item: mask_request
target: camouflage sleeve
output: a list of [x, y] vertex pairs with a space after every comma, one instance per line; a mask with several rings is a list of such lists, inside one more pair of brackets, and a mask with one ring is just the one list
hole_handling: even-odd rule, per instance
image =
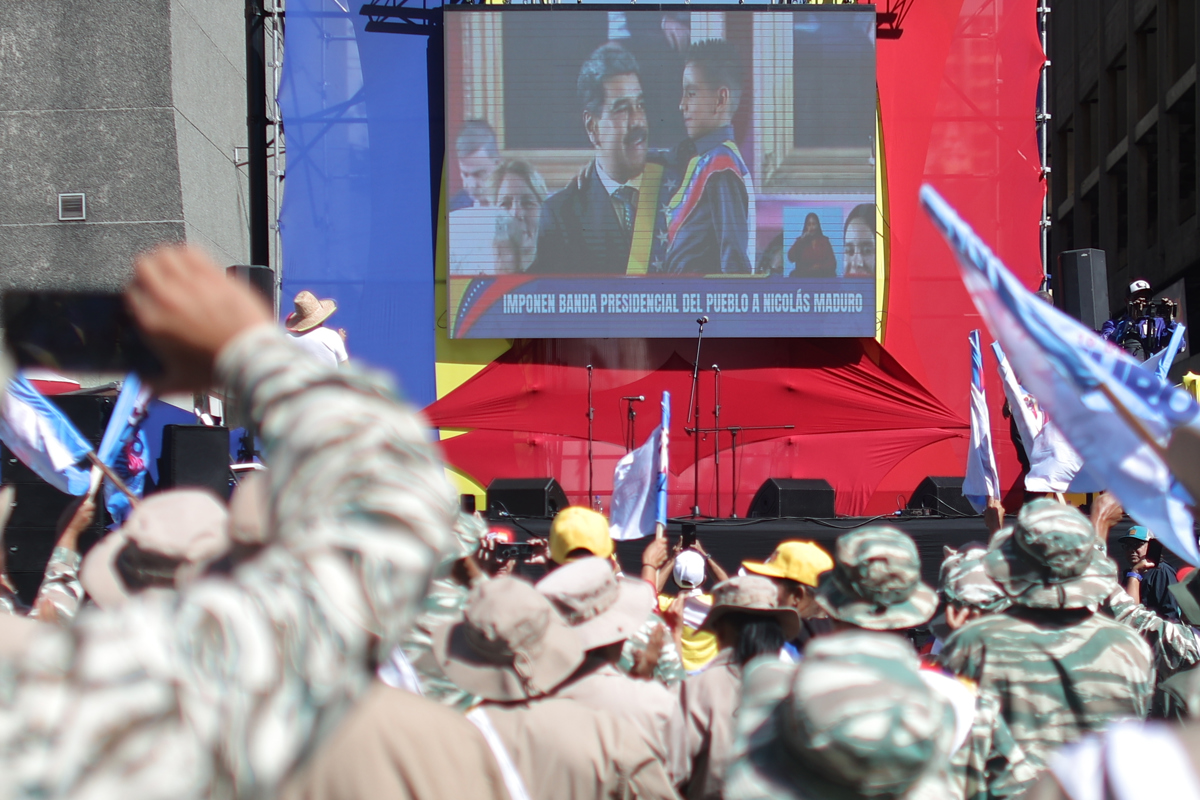
[[[669, 687], [674, 686], [687, 677], [680, 655], [671, 636], [668, 634], [665, 638], [654, 673], [654, 678]], [[652, 613], [645, 623], [625, 642], [617, 667], [627, 675], [633, 668], [635, 655], [645, 650], [649, 644], [649, 639], [656, 626], [666, 625], [656, 613]]]
[[78, 552], [62, 547], [56, 547], [53, 552], [49, 561], [32, 610], [28, 616], [37, 619], [42, 618], [45, 612], [40, 611], [47, 603], [53, 608], [53, 622], [60, 624], [70, 624], [76, 616], [81, 605], [84, 593], [78, 575], [81, 558]]
[[259, 425], [272, 480], [268, 515], [274, 542], [227, 577], [207, 577], [177, 593], [149, 589], [115, 611], [82, 613], [74, 627], [42, 626], [15, 659], [0, 661], [0, 761], [10, 779], [0, 783], [0, 797], [137, 796], [145, 799], [272, 796], [303, 754], [334, 727], [370, 681], [372, 659], [388, 653], [410, 621], [442, 552], [448, 548], [455, 502], [425, 425], [413, 410], [393, 399], [383, 382], [352, 367], [339, 370], [304, 357], [277, 331], [265, 326], [239, 336], [218, 358], [218, 376], [243, 400]]
[[1118, 621], [1130, 627], [1146, 639], [1154, 652], [1156, 667], [1160, 678], [1200, 663], [1200, 638], [1191, 626], [1166, 620], [1136, 601], [1122, 588], [1117, 586], [1101, 608]]

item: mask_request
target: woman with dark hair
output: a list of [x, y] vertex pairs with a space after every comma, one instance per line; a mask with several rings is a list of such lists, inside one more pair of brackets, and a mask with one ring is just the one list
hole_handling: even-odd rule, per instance
[[703, 671], [686, 679], [682, 685], [680, 697], [688, 730], [688, 745], [692, 768], [690, 780], [681, 787], [681, 794], [689, 800], [717, 800], [722, 797], [726, 772], [733, 758], [735, 714], [741, 702], [742, 669], [752, 660], [760, 656], [778, 657], [784, 644], [799, 635], [800, 619], [795, 609], [778, 607], [778, 590], [768, 578], [745, 574], [725, 581], [714, 588], [713, 607], [700, 628], [716, 634], [719, 652]]
[[835, 277], [837, 267], [835, 254], [829, 240], [823, 233], [818, 215], [810, 212], [806, 217], [803, 232], [788, 249], [788, 260], [795, 264], [795, 268], [788, 277], [805, 278], [828, 278]]
[[843, 249], [844, 277], [875, 277], [876, 269], [876, 238], [875, 223], [876, 215], [875, 206], [871, 204], [861, 204], [852, 209], [847, 217], [844, 226]]

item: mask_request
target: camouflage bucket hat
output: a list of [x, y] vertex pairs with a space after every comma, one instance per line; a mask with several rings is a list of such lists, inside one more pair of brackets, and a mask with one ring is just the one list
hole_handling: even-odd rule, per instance
[[1000, 531], [992, 538], [984, 563], [986, 572], [1009, 596], [1013, 604], [1033, 608], [1058, 609], [1095, 608], [1112, 592], [1116, 577], [1116, 564], [1098, 549], [1094, 529], [1086, 517], [1076, 509], [1051, 499], [1039, 499], [1025, 505], [1018, 515], [1016, 524]]
[[817, 601], [830, 617], [870, 630], [895, 630], [913, 627], [928, 622], [937, 608], [937, 598], [934, 591], [920, 581], [920, 559], [912, 539], [901, 531], [887, 526], [871, 526], [842, 535], [836, 542], [833, 570], [822, 575], [819, 584]]
[[939, 594], [946, 603], [980, 610], [987, 613], [1002, 611], [1010, 605], [1011, 601], [1000, 586], [988, 576], [984, 566], [984, 560], [988, 552], [986, 546], [975, 542], [957, 550], [947, 547], [939, 578]]
[[743, 684], [742, 706], [738, 715], [736, 752], [742, 753], [729, 770], [724, 796], [729, 800], [757, 800], [776, 797], [797, 800], [842, 800], [903, 797], [920, 779], [943, 766], [953, 747], [955, 721], [953, 708], [921, 679], [917, 658], [910, 645], [900, 637], [865, 631], [853, 631], [813, 639], [799, 666], [761, 658], [748, 666]]

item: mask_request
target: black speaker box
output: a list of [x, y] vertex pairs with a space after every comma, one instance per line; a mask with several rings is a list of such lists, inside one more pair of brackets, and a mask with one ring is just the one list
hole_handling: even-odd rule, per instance
[[505, 516], [520, 517], [535, 517], [548, 518], [569, 505], [564, 491], [554, 478], [520, 478], [518, 479], [494, 479], [487, 488], [487, 506], [489, 519], [496, 520]]
[[773, 478], [765, 481], [758, 490], [750, 505], [747, 516], [761, 518], [803, 517], [830, 518], [835, 517], [835, 491], [829, 483], [822, 479], [789, 479]]
[[189, 487], [208, 488], [226, 501], [230, 495], [230, 444], [228, 428], [221, 426], [183, 425], [166, 425], [163, 429], [162, 454], [158, 461], [159, 489]]
[[275, 312], [275, 279], [273, 271], [270, 267], [258, 265], [234, 265], [227, 267], [227, 277], [234, 279], [248, 285], [260, 295]]
[[1053, 274], [1054, 302], [1057, 307], [1097, 332], [1110, 317], [1105, 251], [1095, 249], [1064, 251], [1059, 255], [1057, 268]]
[[977, 516], [974, 509], [962, 493], [963, 477], [931, 476], [923, 480], [912, 494], [907, 507], [911, 509], [930, 509], [936, 514], [950, 516]]
[[[22, 601], [28, 604], [33, 602], [56, 541], [56, 525], [61, 514], [75, 498], [54, 488], [26, 466], [5, 446], [0, 446], [0, 476], [5, 484], [12, 484], [16, 490], [15, 505], [4, 534], [6, 567]], [[46, 398], [65, 413], [80, 433], [94, 445], [99, 445], [116, 399], [108, 396], [82, 394], [78, 395], [59, 395]], [[105, 526], [112, 521], [100, 502], [94, 522], [80, 537], [80, 552], [85, 553], [104, 533]]]

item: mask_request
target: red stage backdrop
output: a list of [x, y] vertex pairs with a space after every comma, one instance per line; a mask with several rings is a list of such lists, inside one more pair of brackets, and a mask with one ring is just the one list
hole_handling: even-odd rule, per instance
[[[1036, 90], [1043, 54], [1036, 33], [1035, 0], [893, 0], [877, 9], [894, 15], [877, 42], [878, 88], [886, 184], [882, 196], [888, 254], [888, 278], [882, 341], [833, 339], [730, 339], [705, 341], [701, 366], [721, 365], [721, 424], [749, 427], [794, 424], [795, 430], [748, 432], [738, 441], [736, 511], [743, 516], [757, 487], [768, 477], [820, 477], [834, 485], [841, 516], [894, 512], [926, 475], [963, 475], [965, 463], [970, 369], [967, 333], [983, 324], [962, 285], [953, 257], [916, 204], [921, 182], [934, 184], [1031, 289], [1040, 283], [1039, 222], [1043, 193], [1034, 123]], [[692, 440], [684, 433], [694, 340], [556, 340], [523, 341], [425, 411], [435, 427], [470, 431], [442, 442], [449, 463], [485, 486], [493, 477], [556, 476], [573, 502], [587, 503], [587, 363], [595, 366], [595, 490], [607, 510], [614, 464], [623, 452], [625, 412], [620, 396], [646, 395], [638, 408], [637, 438], [640, 443], [658, 421], [657, 400], [663, 389], [673, 393], [671, 515], [690, 512], [694, 470], [699, 469], [701, 511], [726, 517], [733, 508], [730, 436], [720, 438], [720, 489], [717, 493], [713, 437], [702, 440], [700, 462], [695, 464]], [[999, 469], [1006, 486], [1016, 481], [1018, 467], [1000, 408], [1003, 396], [990, 354], [984, 358]], [[714, 374], [702, 372], [701, 425], [713, 424]]]

